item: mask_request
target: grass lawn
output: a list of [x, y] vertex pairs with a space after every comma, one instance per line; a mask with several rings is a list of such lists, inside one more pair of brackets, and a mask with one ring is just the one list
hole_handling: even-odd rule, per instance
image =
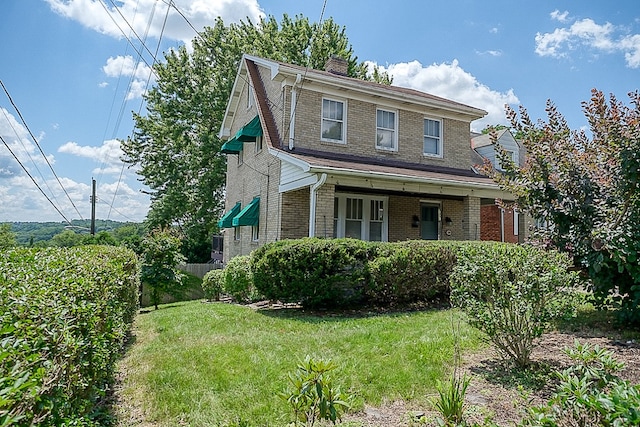
[[[135, 341], [120, 364], [123, 380], [120, 405], [128, 406], [151, 426], [214, 426], [245, 421], [247, 426], [284, 426], [291, 420], [290, 409], [277, 393], [288, 388], [288, 375], [306, 355], [316, 358], [331, 359], [339, 366], [333, 373], [334, 383], [341, 385], [342, 390], [357, 395], [356, 410], [366, 403], [375, 406], [400, 399], [424, 407], [433, 393], [436, 380], [443, 379], [452, 367], [456, 340], [463, 352], [476, 350], [482, 346], [481, 334], [460, 320], [460, 314], [454, 310], [440, 310], [360, 316], [315, 315], [299, 310], [272, 310], [256, 311], [251, 308], [223, 303], [207, 303], [192, 301], [161, 306], [159, 310], [144, 311], [137, 317], [134, 331]], [[129, 425], [125, 419], [119, 425]]]

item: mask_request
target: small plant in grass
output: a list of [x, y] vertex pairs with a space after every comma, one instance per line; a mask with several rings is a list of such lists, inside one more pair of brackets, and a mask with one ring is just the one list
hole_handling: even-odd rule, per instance
[[353, 397], [342, 393], [339, 386], [334, 386], [329, 373], [337, 367], [332, 361], [315, 360], [307, 356], [303, 362], [299, 363], [295, 374], [290, 374], [289, 378], [291, 389], [280, 395], [290, 404], [294, 417], [294, 421], [290, 426], [299, 426], [312, 427], [319, 420], [329, 420], [335, 425], [340, 418], [342, 413], [350, 408], [350, 402]]
[[565, 349], [566, 354], [575, 361], [575, 365], [557, 374], [560, 380], [557, 390], [546, 405], [530, 408], [528, 416], [522, 421], [521, 426], [549, 427], [576, 426], [640, 426], [640, 386], [621, 380], [616, 374], [624, 368], [624, 364], [616, 361], [611, 352], [596, 346], [583, 345], [576, 341], [574, 348]]
[[552, 326], [554, 321], [574, 313], [576, 308], [576, 296], [577, 274], [568, 270], [573, 265], [566, 255], [529, 246], [495, 243], [465, 245], [458, 250], [458, 261], [451, 276], [451, 300], [454, 305], [460, 307], [469, 317], [470, 324], [485, 332], [498, 351], [503, 357], [514, 362], [517, 367], [523, 369], [529, 366], [534, 339], [539, 337]]
[[439, 420], [440, 425], [450, 427], [457, 426], [463, 424], [465, 408], [465, 399], [466, 391], [472, 379], [465, 374], [461, 377], [454, 372], [448, 382], [444, 382], [437, 380], [436, 385], [436, 389], [438, 393], [438, 397], [433, 400], [433, 405], [443, 418]]
[[208, 272], [204, 275], [202, 283], [202, 287], [204, 294], [205, 298], [209, 301], [215, 301], [219, 300], [222, 292], [223, 286], [224, 270], [220, 269], [215, 269]]

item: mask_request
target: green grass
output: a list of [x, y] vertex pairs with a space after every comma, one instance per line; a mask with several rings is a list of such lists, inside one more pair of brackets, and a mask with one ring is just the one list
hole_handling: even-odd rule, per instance
[[136, 341], [121, 364], [125, 377], [123, 398], [144, 409], [148, 421], [160, 426], [188, 425], [193, 426], [225, 425], [231, 421], [246, 420], [253, 426], [282, 426], [291, 420], [288, 406], [277, 394], [287, 388], [287, 376], [306, 355], [316, 358], [331, 359], [339, 366], [333, 373], [334, 382], [342, 386], [343, 390], [356, 395], [359, 408], [365, 403], [375, 405], [400, 399], [420, 405], [428, 404], [428, 395], [434, 393], [436, 380], [444, 378], [452, 367], [456, 338], [463, 351], [474, 351], [482, 345], [479, 333], [458, 320], [458, 311], [442, 310], [349, 317], [337, 315], [314, 315], [294, 310], [255, 311], [251, 308], [221, 303], [205, 303], [195, 301], [162, 306], [160, 310], [140, 314], [136, 321]]

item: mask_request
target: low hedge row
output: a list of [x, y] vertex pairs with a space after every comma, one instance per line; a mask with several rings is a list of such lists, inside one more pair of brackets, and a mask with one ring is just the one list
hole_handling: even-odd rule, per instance
[[[524, 259], [539, 251], [544, 258], [544, 251], [531, 247], [506, 244], [496, 242], [412, 241], [387, 243], [369, 242], [353, 239], [327, 239], [306, 238], [295, 240], [285, 240], [265, 245], [255, 250], [251, 255], [250, 259], [254, 288], [268, 299], [299, 303], [307, 307], [329, 306], [334, 307], [358, 304], [399, 304], [429, 302], [448, 295], [450, 288], [450, 277], [456, 266], [458, 255], [473, 253], [491, 258], [482, 260], [482, 265], [502, 265], [513, 262], [513, 257], [517, 255]], [[550, 254], [549, 263], [557, 263], [557, 254]], [[519, 273], [535, 275], [544, 273], [539, 271], [527, 271]], [[495, 248], [511, 248], [506, 251]], [[469, 248], [479, 249], [470, 252]], [[529, 264], [522, 264], [523, 269]]]
[[328, 239], [306, 238], [304, 239], [280, 241], [256, 249], [251, 255], [251, 266], [253, 274], [253, 282], [257, 290], [267, 298], [284, 302], [298, 302], [307, 307], [330, 306], [342, 306], [358, 304], [387, 304], [429, 301], [447, 292], [448, 278], [456, 259], [452, 250], [444, 246], [433, 245], [425, 241], [412, 241], [392, 243], [368, 242], [355, 239]]
[[138, 307], [139, 267], [135, 253], [123, 248], [100, 246], [86, 246], [73, 248], [17, 249], [0, 252], [0, 426], [61, 425], [87, 426], [100, 425], [102, 420], [96, 404], [103, 396], [114, 375], [115, 361], [123, 345]]

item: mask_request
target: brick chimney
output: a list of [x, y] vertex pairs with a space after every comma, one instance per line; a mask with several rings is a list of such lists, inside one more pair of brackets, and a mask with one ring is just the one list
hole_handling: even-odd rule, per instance
[[348, 76], [348, 61], [340, 56], [335, 55], [331, 55], [325, 64], [325, 71], [338, 75], [344, 76]]

